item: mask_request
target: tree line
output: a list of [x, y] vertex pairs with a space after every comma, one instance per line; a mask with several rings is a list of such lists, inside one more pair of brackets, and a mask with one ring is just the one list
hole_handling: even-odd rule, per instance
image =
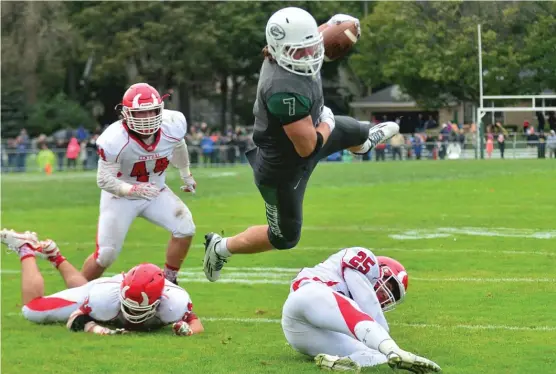
[[5, 137], [25, 126], [31, 134], [48, 133], [63, 127], [109, 122], [115, 119], [113, 108], [128, 85], [138, 81], [146, 81], [162, 91], [174, 90], [170, 106], [182, 111], [192, 120], [205, 121], [207, 116], [217, 126], [252, 123], [252, 107], [265, 39], [264, 31], [267, 20], [274, 11], [289, 5], [302, 7], [310, 12], [320, 24], [336, 13], [346, 13], [361, 18], [363, 36], [347, 59], [324, 64], [325, 97], [336, 112], [348, 112], [348, 101], [367, 92], [391, 84], [399, 84], [403, 90], [428, 107], [435, 107], [453, 98], [477, 102], [478, 98], [478, 75], [476, 25], [481, 22], [483, 30], [483, 58], [485, 90], [488, 94], [537, 93], [546, 88], [556, 89], [556, 18], [556, 2], [408, 2], [308, 1], [286, 2], [9, 2], [3, 3], [1, 17], [2, 45], [2, 122]]

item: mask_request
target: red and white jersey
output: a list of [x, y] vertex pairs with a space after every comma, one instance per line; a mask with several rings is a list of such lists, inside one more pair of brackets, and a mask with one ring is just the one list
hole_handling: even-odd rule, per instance
[[190, 321], [196, 318], [192, 311], [193, 306], [189, 295], [184, 289], [166, 280], [162, 297], [160, 303], [154, 316], [139, 324], [133, 324], [128, 322], [123, 316], [121, 312], [121, 304], [119, 296], [123, 275], [119, 274], [96, 283], [89, 290], [88, 297], [80, 308], [84, 313], [89, 315], [95, 321], [119, 328], [143, 330], [154, 330], [181, 320]]
[[344, 278], [344, 272], [347, 267], [353, 269], [364, 275], [374, 287], [377, 282], [382, 276], [376, 256], [370, 250], [360, 247], [353, 247], [343, 249], [331, 256], [321, 263], [311, 268], [303, 268], [292, 282], [290, 292], [294, 292], [308, 282], [319, 282], [325, 284], [335, 291], [339, 292], [349, 297], [351, 293]]
[[104, 161], [121, 164], [117, 178], [131, 184], [136, 184], [140, 182], [150, 182], [161, 188], [165, 187], [165, 172], [171, 159], [174, 149], [185, 137], [187, 130], [187, 122], [182, 112], [164, 109], [163, 112], [161, 129], [154, 135], [155, 139], [152, 144], [148, 145], [141, 141], [139, 137], [131, 131], [127, 127], [121, 120], [113, 123], [100, 135], [96, 142], [99, 155]]

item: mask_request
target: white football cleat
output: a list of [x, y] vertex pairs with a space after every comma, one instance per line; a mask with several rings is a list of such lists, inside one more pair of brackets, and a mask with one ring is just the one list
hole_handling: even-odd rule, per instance
[[15, 232], [14, 230], [2, 229], [0, 232], [0, 239], [1, 243], [5, 244], [10, 250], [14, 252], [19, 253], [20, 248], [25, 245], [29, 245], [34, 251], [40, 252], [41, 247], [37, 237], [37, 234], [33, 232], [27, 231], [23, 233]]
[[361, 367], [359, 364], [348, 357], [342, 357], [324, 354], [318, 354], [314, 359], [317, 366], [322, 369], [332, 371], [340, 371], [344, 372], [349, 371], [357, 373], [360, 373]]
[[391, 368], [396, 369], [406, 370], [415, 373], [421, 374], [435, 372], [440, 372], [441, 368], [437, 364], [432, 361], [409, 352], [400, 350], [397, 352], [392, 352], [386, 355], [388, 360], [388, 364]]
[[369, 132], [369, 136], [368, 138], [370, 142], [371, 148], [372, 149], [377, 145], [386, 141], [391, 138], [395, 135], [399, 133], [399, 126], [396, 122], [388, 121], [389, 122], [384, 122], [374, 126], [370, 128]]
[[48, 258], [52, 258], [56, 257], [60, 255], [60, 253], [59, 249], [57, 245], [53, 240], [49, 239], [42, 241], [40, 241], [40, 246], [41, 248], [39, 252], [41, 252], [44, 257]]
[[221, 242], [222, 238], [221, 236], [215, 233], [210, 233], [205, 236], [205, 254], [203, 264], [204, 268], [204, 272], [206, 276], [209, 281], [214, 282], [220, 277], [220, 272], [227, 260], [225, 257], [219, 255], [216, 251], [216, 245]]

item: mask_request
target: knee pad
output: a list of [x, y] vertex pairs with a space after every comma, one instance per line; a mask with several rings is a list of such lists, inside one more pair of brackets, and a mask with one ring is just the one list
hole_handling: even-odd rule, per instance
[[172, 232], [172, 236], [176, 238], [193, 237], [196, 231], [196, 227], [193, 221], [192, 216], [189, 210], [183, 205], [183, 211], [179, 217], [181, 218], [178, 223], [176, 228]]
[[113, 264], [117, 258], [119, 254], [119, 250], [113, 247], [100, 247], [95, 254], [96, 263], [103, 268], [107, 268]]
[[270, 242], [276, 249], [283, 250], [291, 249], [295, 247], [298, 243], [300, 239], [301, 233], [301, 223], [291, 221], [289, 222], [282, 222], [277, 225], [273, 225], [269, 223], [268, 235]]

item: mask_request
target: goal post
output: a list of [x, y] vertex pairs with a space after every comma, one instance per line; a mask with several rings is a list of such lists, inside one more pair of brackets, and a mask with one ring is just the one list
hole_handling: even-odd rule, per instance
[[[549, 95], [545, 94], [535, 95], [484, 95], [483, 90], [482, 46], [481, 27], [479, 23], [477, 28], [478, 44], [479, 74], [480, 102], [477, 111], [477, 118], [476, 158], [484, 158], [485, 145], [484, 141], [485, 131], [485, 127], [483, 119], [486, 113], [505, 112], [541, 112], [552, 111], [556, 112], [556, 107], [545, 107], [546, 100], [556, 100], [556, 95]], [[518, 100], [522, 101], [531, 100], [531, 106], [523, 107], [513, 107], [503, 106], [499, 107], [493, 104], [495, 100]], [[488, 107], [484, 105], [484, 100], [492, 100], [492, 106]], [[537, 100], [541, 100], [543, 106], [537, 107]]]

